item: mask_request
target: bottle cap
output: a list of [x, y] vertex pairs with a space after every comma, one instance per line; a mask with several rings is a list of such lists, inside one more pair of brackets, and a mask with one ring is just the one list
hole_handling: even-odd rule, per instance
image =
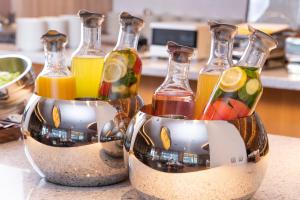
[[264, 50], [266, 50], [270, 51], [275, 48], [277, 47], [278, 43], [273, 37], [259, 30], [252, 27], [253, 26], [248, 25], [248, 29], [251, 34], [250, 33], [249, 39], [255, 43], [256, 47], [261, 48]]
[[78, 14], [80, 17], [82, 21], [84, 26], [90, 28], [96, 28], [101, 26], [104, 20], [104, 15], [99, 13], [93, 12], [91, 12], [87, 10], [83, 9], [78, 12]]
[[208, 25], [210, 26], [210, 30], [214, 33], [217, 38], [217, 39], [222, 40], [232, 40], [236, 34], [237, 32], [237, 26], [229, 24], [221, 23], [215, 22], [217, 21], [210, 21], [212, 20], [208, 21]]
[[44, 44], [46, 49], [49, 51], [58, 51], [62, 50], [65, 46], [67, 41], [67, 37], [66, 35], [59, 32], [55, 30], [48, 30], [48, 32], [44, 34], [41, 38]]
[[144, 21], [140, 18], [133, 16], [126, 12], [122, 12], [119, 18], [121, 26], [122, 24], [122, 28], [124, 31], [128, 31], [134, 33], [139, 33], [143, 27], [144, 25]]
[[184, 63], [188, 62], [191, 58], [193, 56], [194, 50], [193, 48], [186, 46], [180, 45], [172, 41], [168, 41], [167, 43], [167, 47], [168, 51], [172, 56], [172, 59], [177, 62]]

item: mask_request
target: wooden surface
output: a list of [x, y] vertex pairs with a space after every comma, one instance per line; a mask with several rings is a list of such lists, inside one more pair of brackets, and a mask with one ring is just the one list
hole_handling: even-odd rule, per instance
[[106, 13], [112, 9], [112, 0], [10, 0], [12, 1], [10, 9], [15, 13], [17, 17], [29, 17], [50, 16], [54, 16], [64, 14], [76, 14], [79, 9], [86, 9], [103, 13]]
[[289, 136], [300, 137], [300, 92], [298, 91], [287, 90], [271, 89], [264, 89], [264, 92], [262, 98], [257, 107], [257, 111], [265, 124], [267, 131], [276, 134], [284, 135]]
[[[296, 137], [300, 137], [300, 91], [273, 89], [265, 88], [261, 99], [258, 105], [256, 110], [264, 123], [266, 129], [269, 133]], [[157, 77], [143, 76], [142, 79], [140, 91], [140, 94], [143, 98], [146, 104], [151, 103], [152, 95], [156, 88], [163, 82], [164, 78]], [[196, 81], [189, 81], [193, 91], [196, 91]]]
[[20, 129], [18, 128], [8, 128], [6, 129], [0, 129], [0, 144], [3, 143], [9, 142], [12, 141], [19, 139], [19, 138], [21, 135]]

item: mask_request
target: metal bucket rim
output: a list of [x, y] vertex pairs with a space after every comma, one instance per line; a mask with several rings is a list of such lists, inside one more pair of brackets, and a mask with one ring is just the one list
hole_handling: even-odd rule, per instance
[[[245, 120], [249, 118], [254, 115], [258, 115], [254, 112], [252, 115], [245, 117], [237, 118], [233, 120], [207, 120], [189, 119], [185, 119], [179, 118], [181, 119], [176, 118], [172, 118], [164, 116], [158, 116], [153, 114], [152, 111], [152, 105], [150, 104], [146, 104], [140, 109], [139, 113], [142, 113], [148, 115], [148, 116], [157, 118], [161, 119], [165, 119], [177, 121], [190, 121], [188, 122], [193, 121], [198, 123], [201, 122], [208, 123], [210, 121], [217, 121], [230, 122], [234, 121]], [[173, 115], [176, 116], [178, 115]]]

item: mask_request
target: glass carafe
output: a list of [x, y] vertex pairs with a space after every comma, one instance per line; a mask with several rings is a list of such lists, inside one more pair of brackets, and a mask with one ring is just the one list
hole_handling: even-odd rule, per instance
[[168, 73], [164, 81], [156, 90], [153, 95], [152, 100], [152, 105], [153, 113], [158, 116], [174, 117], [185, 118], [192, 118], [194, 110], [194, 94], [190, 87], [188, 77], [190, 62], [191, 58], [193, 54], [193, 49], [189, 47], [179, 45], [173, 42], [168, 42], [167, 46], [169, 54], [169, 60]]
[[222, 24], [210, 21], [208, 23], [210, 27], [211, 35], [211, 47], [210, 56], [208, 60], [206, 65], [200, 70], [198, 78], [196, 95], [195, 98], [195, 112], [194, 117], [199, 120], [201, 116], [208, 101], [210, 96], [220, 77], [222, 72], [226, 69], [232, 66], [232, 62], [231, 58], [232, 54], [233, 39], [237, 32], [237, 27], [233, 25], [226, 24]]
[[113, 51], [108, 54], [105, 58], [104, 66], [103, 81], [100, 88], [99, 92], [99, 96], [103, 99], [115, 100], [115, 99], [131, 97], [137, 95], [141, 77], [142, 63], [140, 58], [137, 53], [137, 47], [139, 35], [144, 25], [144, 23], [142, 19], [133, 16], [128, 13], [124, 12], [120, 14], [120, 30], [119, 34], [118, 41]]
[[81, 19], [81, 41], [77, 50], [73, 53], [72, 57], [72, 61], [71, 70], [75, 78], [76, 82], [76, 99], [87, 98], [98, 98], [98, 89], [101, 82], [103, 70], [104, 58], [104, 54], [101, 48], [101, 27], [104, 17], [102, 14], [90, 12], [85, 10], [80, 10], [78, 14]]
[[251, 115], [254, 111], [257, 104], [262, 94], [263, 88], [260, 78], [260, 72], [271, 50], [276, 48], [277, 44], [276, 40], [264, 33], [249, 26], [250, 35], [248, 45], [240, 60], [237, 65], [230, 68], [224, 71], [205, 109], [202, 119], [209, 120], [230, 120]]
[[75, 98], [75, 79], [71, 72], [68, 69], [65, 61], [65, 57], [64, 53], [67, 37], [65, 35], [54, 30], [50, 30], [42, 36], [42, 40], [44, 44], [45, 57], [46, 57], [44, 68], [37, 78], [35, 84], [35, 92], [40, 96], [50, 98], [70, 100]]

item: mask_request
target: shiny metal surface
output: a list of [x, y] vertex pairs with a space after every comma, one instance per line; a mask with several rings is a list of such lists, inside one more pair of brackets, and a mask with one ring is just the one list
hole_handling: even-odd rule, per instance
[[249, 199], [255, 192], [258, 188], [266, 171], [268, 148], [268, 140], [266, 132], [258, 116], [255, 114], [247, 118], [244, 118], [233, 121], [208, 121], [176, 119], [159, 117], [151, 115], [149, 106], [145, 106], [132, 120], [129, 124], [124, 142], [125, 162], [128, 162], [130, 180], [132, 184], [140, 193], [145, 198], [174, 199]]
[[131, 98], [108, 102], [96, 100], [82, 101], [75, 100], [71, 101], [60, 100], [44, 98], [36, 95], [33, 95], [25, 109], [22, 122], [22, 130], [24, 137], [26, 155], [33, 166], [39, 174], [51, 182], [64, 185], [77, 186], [98, 186], [112, 184], [123, 180], [128, 177], [128, 168], [124, 164], [122, 148], [123, 144], [122, 140], [131, 117], [136, 113], [143, 103], [140, 97]]
[[28, 100], [32, 94], [34, 85], [35, 76], [32, 69], [32, 64], [29, 58], [19, 55], [4, 55], [0, 57], [0, 71], [16, 72], [20, 72], [20, 75], [14, 80], [4, 85], [0, 86], [0, 119], [6, 119], [10, 114], [15, 113], [22, 113]]

